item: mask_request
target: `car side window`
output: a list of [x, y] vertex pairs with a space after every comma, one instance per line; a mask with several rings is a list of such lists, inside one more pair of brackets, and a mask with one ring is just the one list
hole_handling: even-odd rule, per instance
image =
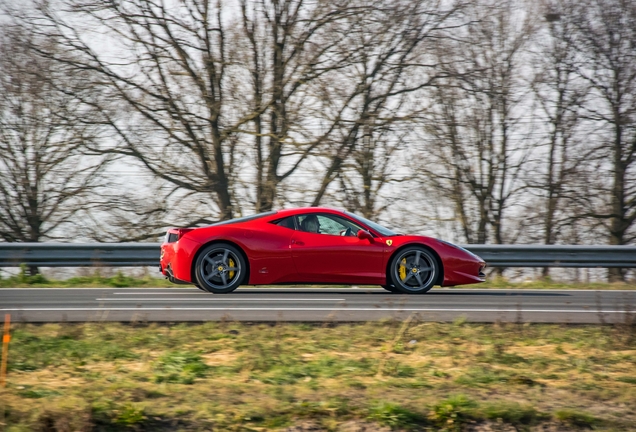
[[276, 225], [294, 230], [296, 229], [295, 226], [294, 218], [295, 217], [292, 216], [285, 218], [277, 222]]
[[356, 236], [361, 227], [345, 219], [335, 215], [317, 214], [299, 215], [298, 218], [299, 226], [301, 231], [323, 234], [341, 236]]
[[318, 220], [320, 224], [320, 233], [324, 234], [335, 235], [340, 235], [341, 232], [346, 230], [347, 227], [339, 221], [334, 218], [329, 217], [321, 215], [319, 215]]
[[317, 218], [317, 215], [313, 214], [307, 214], [305, 215], [301, 215], [297, 216], [297, 220], [299, 229], [301, 231], [315, 233], [320, 233], [320, 229], [319, 222]]

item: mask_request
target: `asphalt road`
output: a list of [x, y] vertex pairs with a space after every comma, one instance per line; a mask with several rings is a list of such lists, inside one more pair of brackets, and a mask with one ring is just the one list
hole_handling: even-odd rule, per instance
[[530, 290], [458, 289], [435, 289], [424, 295], [402, 295], [390, 293], [382, 289], [350, 288], [265, 288], [261, 289], [243, 288], [230, 294], [214, 295], [202, 292], [195, 288], [124, 288], [114, 289], [98, 288], [86, 289], [78, 288], [62, 289], [0, 288], [0, 314], [11, 313], [13, 321], [30, 322], [93, 321], [216, 321], [221, 319], [253, 322], [262, 321], [362, 321], [392, 318], [404, 319], [411, 314], [424, 321], [452, 321], [462, 317], [471, 322], [614, 323], [633, 319], [636, 312], [636, 291]]

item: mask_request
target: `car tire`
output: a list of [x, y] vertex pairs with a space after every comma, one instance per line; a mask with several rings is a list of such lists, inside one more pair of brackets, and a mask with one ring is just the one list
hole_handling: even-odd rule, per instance
[[381, 285], [381, 287], [390, 292], [395, 293], [399, 292], [395, 287], [394, 285]]
[[196, 285], [205, 291], [219, 294], [228, 293], [233, 291], [240, 286], [247, 273], [247, 265], [241, 251], [232, 245], [224, 243], [217, 243], [208, 246], [199, 254], [195, 264], [195, 273]]
[[412, 246], [401, 250], [392, 258], [389, 270], [389, 277], [393, 285], [397, 292], [408, 294], [422, 294], [428, 292], [435, 284], [439, 276], [441, 269], [437, 259], [431, 251], [423, 247], [417, 246]]

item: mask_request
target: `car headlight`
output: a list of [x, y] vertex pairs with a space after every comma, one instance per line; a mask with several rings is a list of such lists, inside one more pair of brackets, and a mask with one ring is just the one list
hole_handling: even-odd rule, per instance
[[436, 239], [437, 241], [441, 243], [449, 246], [462, 251], [466, 253], [479, 260], [483, 261], [481, 258], [472, 252], [462, 247], [452, 243], [440, 239]]

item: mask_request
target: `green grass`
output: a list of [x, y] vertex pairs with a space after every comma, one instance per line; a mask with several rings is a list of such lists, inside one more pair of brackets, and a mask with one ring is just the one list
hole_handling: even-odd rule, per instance
[[591, 290], [636, 290], [636, 282], [615, 283], [599, 282], [562, 282], [553, 280], [550, 278], [541, 278], [528, 280], [520, 282], [511, 281], [505, 278], [495, 277], [490, 277], [486, 282], [474, 285], [459, 286], [462, 288], [486, 288], [509, 289], [555, 289], [564, 290], [568, 289]]
[[[61, 280], [52, 279], [48, 279], [40, 273], [32, 276], [27, 274], [26, 266], [23, 265], [19, 273], [8, 277], [3, 277], [0, 273], [0, 288], [20, 288], [24, 287], [47, 288], [71, 288], [78, 287], [82, 288], [103, 287], [113, 288], [126, 287], [171, 287], [188, 286], [174, 284], [162, 277], [133, 277], [124, 275], [120, 270], [114, 276], [103, 276], [98, 268], [94, 269], [92, 274], [87, 276], [79, 276]], [[157, 270], [157, 276], [161, 276]]]
[[633, 402], [636, 398], [636, 340], [633, 327], [447, 323], [410, 322], [401, 334], [402, 322], [386, 321], [374, 323], [344, 324], [323, 327], [306, 324], [267, 324], [215, 323], [170, 325], [101, 323], [36, 325], [15, 323], [8, 359], [8, 386], [0, 392], [0, 422], [3, 414], [9, 430], [122, 430], [280, 430], [297, 424], [312, 424], [321, 430], [335, 431], [346, 423], [402, 430], [461, 430], [471, 424], [505, 424], [523, 431], [534, 427], [630, 431], [636, 422]]
[[154, 380], [155, 383], [169, 382], [185, 384], [193, 384], [196, 378], [205, 377], [207, 370], [211, 368], [203, 362], [200, 354], [189, 352], [176, 351], [166, 353], [157, 360], [153, 366], [155, 371]]

